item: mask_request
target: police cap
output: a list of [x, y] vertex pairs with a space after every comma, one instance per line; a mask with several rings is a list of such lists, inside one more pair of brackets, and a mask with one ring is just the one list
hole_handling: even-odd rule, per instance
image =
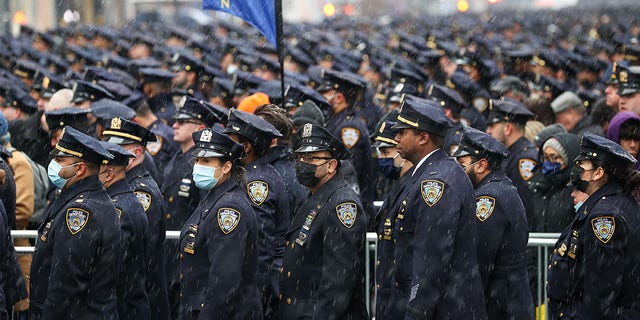
[[583, 136], [581, 140], [579, 153], [575, 160], [577, 161], [584, 160], [600, 160], [605, 163], [609, 163], [612, 165], [623, 165], [634, 164], [638, 161], [633, 157], [622, 147], [618, 144], [606, 138], [587, 132]]
[[275, 138], [282, 136], [278, 130], [265, 120], [253, 114], [235, 109], [231, 109], [229, 112], [229, 116], [227, 124], [223, 132], [228, 134], [233, 133], [240, 135], [246, 138], [256, 145], [265, 147], [270, 145], [271, 141]]
[[177, 107], [176, 113], [173, 116], [174, 119], [179, 120], [194, 120], [203, 122], [206, 125], [210, 127], [215, 123], [220, 121], [220, 119], [215, 112], [201, 101], [194, 98], [190, 96], [184, 96], [181, 100]]
[[506, 159], [509, 153], [506, 147], [492, 136], [486, 133], [470, 127], [465, 127], [458, 147], [451, 157], [460, 157], [469, 155], [476, 159], [483, 158], [498, 160]]
[[160, 68], [142, 68], [137, 71], [141, 79], [142, 83], [156, 83], [171, 82], [175, 75], [174, 73], [164, 69]]
[[640, 92], [640, 67], [626, 67], [618, 65], [619, 70], [618, 75], [619, 79], [618, 80], [619, 87], [618, 88], [618, 94], [621, 96], [626, 96], [634, 94]]
[[178, 53], [172, 57], [171, 63], [172, 63], [171, 69], [174, 71], [179, 71], [183, 70], [189, 72], [194, 72], [199, 73], [203, 68], [202, 63], [194, 56], [190, 54], [184, 53]]
[[321, 74], [322, 82], [320, 86], [316, 90], [321, 93], [331, 90], [335, 90], [344, 93], [355, 92], [363, 88], [363, 83], [353, 75], [349, 73], [331, 70], [323, 70]]
[[30, 60], [21, 59], [16, 61], [15, 65], [13, 69], [13, 74], [21, 78], [33, 79], [37, 71], [43, 69], [39, 64]]
[[154, 142], [157, 140], [156, 135], [147, 129], [132, 121], [118, 117], [104, 119], [103, 122], [105, 128], [103, 132], [103, 140], [109, 142], [121, 145], [135, 143], [144, 146], [149, 142]]
[[257, 88], [264, 80], [261, 78], [248, 72], [241, 71], [237, 71], [233, 77], [233, 95], [241, 95], [245, 93], [251, 89]]
[[91, 103], [90, 109], [92, 114], [101, 122], [105, 120], [118, 117], [123, 118], [129, 120], [136, 116], [135, 111], [126, 105], [122, 103], [115, 101], [111, 99], [105, 98]]
[[352, 156], [350, 152], [341, 141], [332, 135], [323, 127], [307, 123], [298, 130], [298, 149], [295, 150], [296, 153], [308, 153], [321, 151], [325, 150], [330, 152], [331, 156], [338, 160], [343, 160], [348, 159]]
[[107, 160], [103, 160], [103, 164], [117, 166], [127, 166], [129, 163], [129, 159], [136, 156], [129, 151], [117, 144], [105, 141], [100, 141], [100, 143], [112, 156], [113, 154], [113, 159]]
[[114, 158], [100, 143], [98, 140], [67, 125], [63, 129], [59, 141], [52, 152], [52, 156], [74, 156], [93, 163], [100, 164], [105, 160], [110, 160]]
[[90, 111], [87, 109], [75, 107], [68, 107], [55, 110], [48, 111], [44, 112], [47, 125], [50, 131], [63, 128], [65, 126], [72, 126], [77, 128], [86, 126], [88, 123], [87, 115]]
[[390, 147], [395, 146], [398, 144], [394, 139], [397, 131], [392, 129], [393, 125], [396, 123], [397, 117], [397, 111], [393, 110], [386, 116], [382, 118], [376, 126], [376, 130], [373, 135], [373, 143], [372, 147], [376, 148], [383, 147]]
[[487, 124], [494, 124], [500, 122], [508, 122], [524, 124], [533, 116], [533, 113], [527, 109], [525, 105], [515, 100], [507, 99], [509, 100], [499, 100], [491, 99], [489, 102], [489, 115], [487, 118]]
[[29, 93], [19, 88], [14, 87], [10, 89], [8, 94], [5, 98], [4, 105], [7, 107], [12, 107], [18, 109], [25, 113], [32, 114], [37, 111], [37, 102], [29, 94]]
[[465, 102], [458, 92], [446, 87], [436, 84], [432, 84], [427, 91], [427, 98], [435, 101], [440, 104], [443, 109], [451, 109], [454, 114], [459, 114], [466, 106]]
[[106, 98], [114, 99], [114, 96], [104, 88], [102, 86], [85, 81], [79, 80], [74, 84], [73, 91], [73, 96], [71, 102], [76, 103], [88, 100], [92, 101], [96, 101], [101, 99]]
[[448, 130], [451, 126], [451, 122], [445, 114], [439, 104], [434, 101], [420, 98], [413, 96], [405, 96], [401, 104], [397, 123], [391, 128], [395, 130], [409, 128], [427, 132], [442, 137], [446, 136]]
[[237, 143], [231, 139], [228, 135], [224, 134], [218, 128], [205, 128], [205, 129], [195, 132], [192, 135], [195, 146], [194, 150], [192, 151], [192, 155], [196, 157], [211, 157], [226, 158], [235, 163], [245, 156], [243, 145]]
[[61, 79], [56, 76], [48, 75], [43, 77], [42, 81], [40, 94], [42, 98], [48, 99], [56, 92], [62, 89], [68, 88], [65, 82]]

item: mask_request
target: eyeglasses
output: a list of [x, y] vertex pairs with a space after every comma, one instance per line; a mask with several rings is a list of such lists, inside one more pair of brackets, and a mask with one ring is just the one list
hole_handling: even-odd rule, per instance
[[314, 161], [315, 160], [327, 160], [334, 159], [331, 157], [321, 157], [313, 156], [305, 154], [299, 154], [301, 155], [296, 155], [295, 159], [298, 161], [307, 162], [309, 163]]

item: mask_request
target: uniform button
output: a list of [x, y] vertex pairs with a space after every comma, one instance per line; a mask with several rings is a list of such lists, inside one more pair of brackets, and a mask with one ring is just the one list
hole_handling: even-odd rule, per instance
[[179, 257], [182, 261], [183, 257], [183, 255], [184, 254], [180, 253]]
[[291, 249], [294, 249], [294, 243], [291, 243]]
[[183, 294], [181, 291], [179, 294], [179, 299], [182, 299], [183, 298]]
[[554, 249], [553, 253], [555, 254], [557, 251], [557, 249]]
[[549, 265], [548, 268], [549, 271], [551, 269], [551, 265]]
[[290, 242], [288, 241], [286, 241], [285, 246], [288, 246]]
[[377, 260], [376, 262], [376, 266], [379, 266], [381, 262], [379, 261], [381, 260]]
[[166, 214], [166, 219], [170, 219], [171, 218], [171, 214]]
[[557, 261], [554, 261], [553, 265], [556, 266], [557, 265]]
[[394, 266], [396, 264], [396, 260], [394, 258], [393, 262]]
[[395, 282], [396, 289], [397, 288], [399, 287], [399, 283], [397, 282]]
[[405, 229], [402, 227], [400, 227], [399, 230], [402, 231]]
[[378, 240], [382, 240], [382, 235], [378, 235]]
[[183, 275], [181, 272], [179, 275], [179, 280], [182, 280], [183, 279]]
[[283, 273], [284, 269], [282, 266], [280, 269], [280, 273]]
[[561, 317], [565, 316], [563, 315], [565, 314], [561, 312], [559, 315]]
[[174, 201], [174, 198], [171, 196], [169, 199], [169, 201], [170, 203]]
[[287, 304], [290, 304], [288, 305], [292, 304], [292, 302], [291, 298], [287, 298], [286, 302], [287, 300]]
[[278, 297], [279, 300], [282, 300], [282, 294], [279, 294]]
[[377, 284], [376, 287], [378, 289], [380, 289], [381, 285], [380, 287], [380, 284]]
[[549, 280], [545, 281], [545, 285], [547, 285], [548, 287], [549, 282], [547, 281]]
[[287, 277], [290, 278], [291, 278], [291, 272], [287, 272]]
[[204, 307], [206, 305], [203, 303], [202, 302], [201, 307]]

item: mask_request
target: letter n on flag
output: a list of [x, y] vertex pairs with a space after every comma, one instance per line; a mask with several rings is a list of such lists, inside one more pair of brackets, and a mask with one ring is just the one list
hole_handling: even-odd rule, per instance
[[276, 32], [275, 5], [275, 0], [203, 0], [203, 9], [225, 12], [238, 17], [249, 23], [260, 31], [270, 43], [277, 47]]

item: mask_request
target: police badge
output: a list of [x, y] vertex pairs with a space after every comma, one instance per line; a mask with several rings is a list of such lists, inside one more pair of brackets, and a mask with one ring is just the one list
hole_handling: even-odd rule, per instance
[[81, 231], [85, 226], [88, 222], [89, 212], [83, 209], [79, 208], [69, 208], [66, 212], [66, 220], [67, 226], [70, 232], [74, 235]]
[[247, 191], [250, 199], [255, 205], [260, 206], [267, 199], [269, 190], [269, 185], [264, 181], [256, 180], [247, 184]]
[[352, 148], [358, 141], [360, 136], [360, 130], [359, 130], [355, 128], [348, 127], [344, 127], [346, 128], [342, 128], [341, 133], [342, 140], [344, 145], [348, 148]]
[[421, 182], [421, 191], [423, 199], [427, 205], [431, 207], [439, 202], [442, 196], [444, 191], [444, 183], [440, 181], [436, 180], [425, 180]]
[[153, 156], [157, 155], [160, 151], [162, 147], [163, 143], [163, 139], [160, 135], [156, 135], [156, 141], [152, 142], [147, 142], [146, 149], [149, 154]]
[[537, 162], [531, 159], [525, 158], [519, 160], [518, 167], [519, 173], [522, 179], [526, 181], [527, 181], [533, 177], [533, 170]]
[[225, 235], [231, 233], [237, 226], [239, 222], [240, 218], [240, 212], [234, 209], [230, 208], [222, 208], [218, 210], [217, 218], [219, 227]]
[[134, 191], [134, 193], [135, 195], [142, 205], [143, 208], [145, 212], [148, 210], [151, 204], [152, 200], [152, 198], [150, 194], [145, 192], [139, 191]]
[[336, 206], [336, 212], [339, 220], [345, 227], [350, 228], [354, 225], [356, 219], [357, 213], [357, 207], [355, 203], [351, 202], [346, 202]]
[[598, 217], [591, 220], [592, 228], [597, 239], [605, 244], [610, 241], [614, 234], [615, 230], [615, 218], [611, 216], [601, 216], [603, 217]]
[[482, 223], [489, 218], [493, 212], [495, 207], [495, 198], [487, 196], [481, 196], [476, 199], [477, 200], [476, 205], [476, 216]]

